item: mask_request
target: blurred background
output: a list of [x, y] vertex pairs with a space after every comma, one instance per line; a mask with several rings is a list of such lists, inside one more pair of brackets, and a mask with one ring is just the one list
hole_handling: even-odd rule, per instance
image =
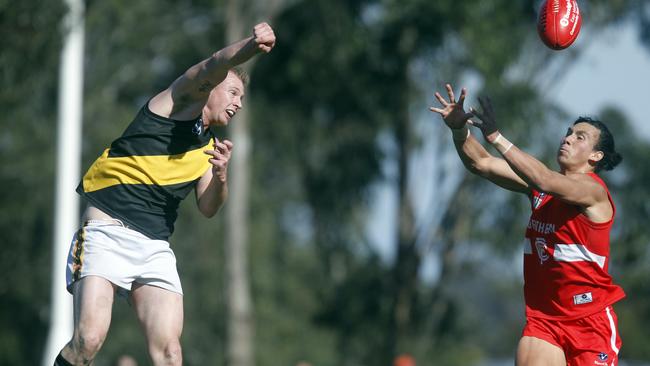
[[[611, 127], [624, 160], [616, 170], [604, 174], [618, 209], [613, 231], [610, 271], [629, 296], [616, 306], [622, 338], [621, 365], [650, 365], [650, 265], [649, 261], [650, 173], [650, 133], [645, 115], [650, 95], [650, 2], [643, 0], [580, 0], [583, 28], [575, 44], [562, 52], [547, 50], [536, 35], [536, 15], [541, 1], [525, 0], [230, 0], [85, 0], [85, 29], [82, 156], [80, 174], [124, 130], [143, 103], [168, 85], [186, 69], [226, 45], [250, 34], [254, 24], [268, 20], [279, 38], [274, 51], [246, 65], [252, 77], [244, 110], [227, 129], [214, 130], [219, 137], [235, 141], [229, 201], [216, 217], [207, 221], [197, 212], [193, 197], [184, 201], [172, 240], [185, 293], [184, 361], [186, 365], [274, 366], [279, 365], [392, 365], [396, 356], [407, 354], [420, 365], [511, 365], [523, 324], [521, 245], [530, 210], [526, 197], [504, 191], [468, 173], [462, 167], [442, 119], [427, 111], [446, 82], [469, 88], [468, 105], [476, 105], [476, 96], [491, 95], [504, 136], [555, 168], [555, 152], [568, 125], [580, 114], [600, 118]], [[63, 1], [0, 1], [1, 54], [0, 223], [2, 238], [0, 261], [0, 365], [41, 365], [51, 320], [52, 285], [64, 292], [64, 283], [52, 283], [53, 247], [59, 71], [67, 6]], [[127, 301], [116, 299], [111, 331], [94, 365], [148, 365], [145, 342]]]

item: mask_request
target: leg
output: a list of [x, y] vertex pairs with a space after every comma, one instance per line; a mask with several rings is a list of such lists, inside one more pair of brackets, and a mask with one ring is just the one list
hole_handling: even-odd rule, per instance
[[74, 326], [73, 339], [61, 350], [61, 356], [71, 364], [76, 365], [90, 365], [104, 341], [110, 325], [113, 300], [114, 296], [114, 287], [108, 280], [95, 276], [87, 276], [75, 282], [73, 286]]
[[136, 314], [145, 333], [147, 341], [149, 354], [155, 366], [169, 365], [178, 366], [182, 364], [182, 357], [180, 339], [183, 323], [183, 300], [180, 294], [154, 286], [134, 283], [131, 295]]
[[563, 350], [557, 346], [538, 338], [527, 336], [521, 338], [518, 346], [516, 358], [516, 366], [566, 366], [567, 364]]

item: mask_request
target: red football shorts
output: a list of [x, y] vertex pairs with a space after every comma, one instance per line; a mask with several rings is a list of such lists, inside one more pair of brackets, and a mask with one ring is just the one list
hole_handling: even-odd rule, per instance
[[529, 317], [523, 331], [523, 336], [534, 337], [548, 342], [562, 349], [565, 355], [568, 366], [583, 366], [590, 365], [611, 366], [618, 365], [618, 355], [622, 342], [618, 332], [617, 317], [612, 307], [609, 306], [603, 310], [592, 315], [574, 320], [566, 321], [560, 321]]

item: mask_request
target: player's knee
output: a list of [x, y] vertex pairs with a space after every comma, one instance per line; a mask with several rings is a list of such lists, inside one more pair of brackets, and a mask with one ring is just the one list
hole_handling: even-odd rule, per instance
[[73, 343], [72, 347], [73, 351], [77, 354], [77, 356], [86, 360], [92, 360], [97, 353], [101, 347], [105, 338], [105, 333], [97, 331], [86, 331], [81, 333], [73, 339]]
[[182, 360], [182, 350], [179, 342], [175, 341], [167, 345], [164, 350], [164, 355], [166, 360], [171, 361], [170, 363], [175, 365], [176, 364], [180, 365]]
[[182, 349], [180, 343], [178, 339], [172, 339], [167, 341], [166, 341], [152, 347], [152, 354], [154, 359], [158, 358], [163, 365], [182, 365]]

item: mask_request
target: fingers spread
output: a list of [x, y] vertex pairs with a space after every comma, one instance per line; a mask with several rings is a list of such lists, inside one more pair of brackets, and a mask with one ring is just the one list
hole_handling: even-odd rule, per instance
[[455, 103], [455, 98], [453, 90], [450, 84], [446, 84], [446, 88], [448, 92], [448, 97], [449, 95], [450, 101], [451, 103]]
[[449, 103], [437, 92], [435, 94], [436, 99], [444, 106], [446, 107]]
[[481, 97], [478, 98], [478, 99], [481, 106], [484, 112], [488, 109], [487, 106], [488, 103], [485, 98]]
[[471, 114], [472, 114], [477, 117], [481, 119], [483, 119], [483, 114], [479, 112], [479, 111], [472, 107], [471, 109], [470, 107], [470, 110]]
[[466, 89], [464, 88], [461, 89], [461, 94], [458, 101], [458, 104], [462, 107], [464, 103], [464, 101], [466, 97]]
[[487, 111], [488, 113], [493, 114], [493, 108], [491, 100], [489, 97], [486, 97], [486, 101]]

